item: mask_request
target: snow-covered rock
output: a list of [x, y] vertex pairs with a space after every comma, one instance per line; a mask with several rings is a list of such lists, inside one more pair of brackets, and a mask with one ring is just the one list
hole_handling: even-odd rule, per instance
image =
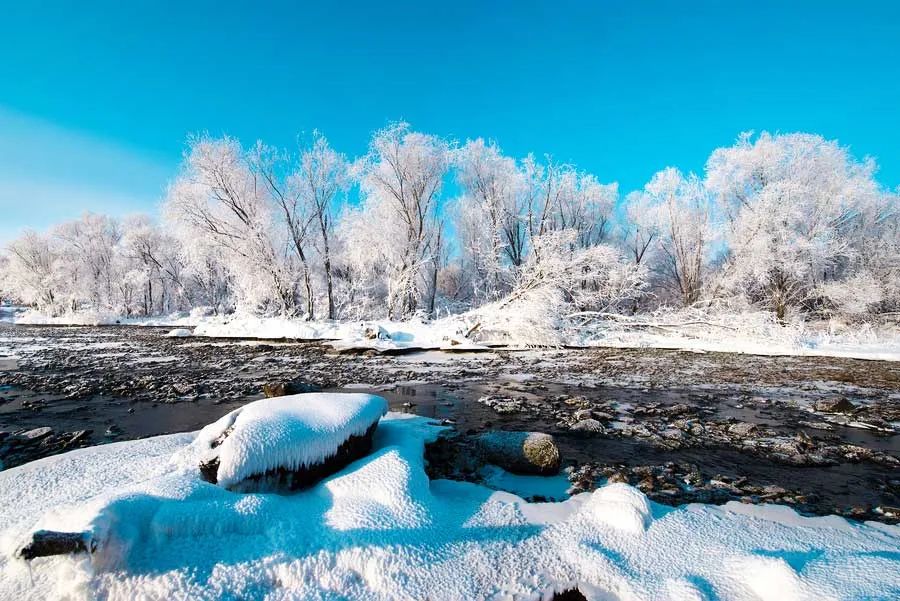
[[182, 337], [190, 337], [192, 334], [191, 330], [184, 328], [177, 328], [169, 331], [166, 335], [166, 337], [171, 337], [175, 338]]
[[371, 439], [378, 421], [387, 411], [387, 402], [381, 397], [365, 394], [310, 393], [263, 399], [236, 409], [202, 430], [193, 445], [200, 459], [200, 469], [204, 479], [231, 490], [248, 491], [286, 488], [294, 489], [310, 485], [366, 454], [371, 449]]

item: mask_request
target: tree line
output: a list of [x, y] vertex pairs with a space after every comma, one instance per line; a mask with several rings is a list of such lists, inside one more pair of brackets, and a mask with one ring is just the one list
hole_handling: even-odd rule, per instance
[[550, 157], [510, 158], [495, 142], [476, 139], [461, 144], [396, 123], [373, 134], [366, 155], [351, 161], [318, 133], [294, 153], [257, 142], [248, 148], [232, 137], [191, 136], [178, 173], [167, 187], [160, 219], [142, 215], [121, 219], [91, 213], [41, 232], [26, 231], [0, 254], [0, 288], [6, 296], [51, 315], [86, 310], [108, 311], [132, 317], [195, 309], [226, 314], [236, 310], [309, 319], [342, 319], [430, 317], [484, 307], [523, 307], [555, 315], [632, 314], [665, 306], [755, 308], [772, 311], [779, 320], [829, 317], [864, 318], [900, 310], [900, 216], [897, 193], [878, 185], [874, 160], [857, 158], [837, 143], [812, 134], [742, 134], [733, 145], [713, 150], [701, 175], [665, 168], [640, 189], [621, 196], [617, 186]]

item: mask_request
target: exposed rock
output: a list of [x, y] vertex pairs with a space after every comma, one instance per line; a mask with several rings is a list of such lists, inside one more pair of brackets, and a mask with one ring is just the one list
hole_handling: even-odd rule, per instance
[[263, 394], [268, 398], [313, 392], [318, 392], [320, 388], [312, 384], [296, 381], [289, 381], [285, 382], [268, 382], [263, 385]]
[[601, 423], [595, 419], [590, 418], [578, 421], [571, 426], [569, 430], [580, 432], [603, 432], [604, 429]]
[[814, 407], [816, 411], [827, 413], [848, 413], [853, 411], [856, 407], [854, 404], [845, 398], [841, 397], [836, 397], [827, 399], [816, 401]]
[[18, 551], [17, 555], [22, 559], [29, 560], [39, 557], [93, 551], [93, 544], [89, 542], [89, 534], [82, 532], [60, 532], [44, 530], [40, 530], [33, 533], [32, 540]]
[[501, 397], [492, 395], [488, 395], [479, 398], [477, 402], [484, 404], [500, 414], [509, 414], [523, 412], [528, 410], [522, 400], [505, 397]]
[[386, 329], [379, 325], [375, 326], [370, 325], [365, 327], [363, 333], [365, 338], [372, 340], [391, 340], [391, 335]]
[[17, 435], [22, 439], [30, 441], [34, 441], [39, 440], [48, 436], [53, 433], [53, 429], [49, 427], [40, 427], [22, 433]]
[[560, 455], [559, 450], [552, 436], [544, 433], [531, 432], [493, 431], [478, 435], [474, 439], [477, 450], [481, 453], [485, 460], [513, 473], [526, 474], [551, 475], [558, 472], [560, 465]]
[[753, 433], [757, 428], [755, 424], [747, 422], [739, 422], [729, 426], [728, 429], [729, 433], [739, 436], [747, 436]]
[[587, 599], [576, 587], [559, 592], [555, 593], [551, 599], [551, 601], [587, 601]]

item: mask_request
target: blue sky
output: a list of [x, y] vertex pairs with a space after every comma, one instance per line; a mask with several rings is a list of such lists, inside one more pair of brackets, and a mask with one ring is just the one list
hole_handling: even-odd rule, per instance
[[141, 2], [43, 2], [32, 0], [2, 6], [0, 20], [0, 242], [28, 226], [39, 227], [92, 210], [120, 214], [156, 208], [167, 180], [175, 173], [187, 133], [205, 131], [292, 147], [298, 134], [318, 128], [341, 150], [351, 155], [364, 153], [370, 132], [395, 119], [408, 120], [415, 128], [459, 139], [479, 136], [495, 138], [509, 154], [548, 153], [597, 174], [603, 181], [619, 181], [623, 192], [639, 187], [656, 171], [669, 165], [699, 172], [712, 148], [731, 143], [742, 130], [808, 131], [839, 139], [859, 156], [874, 155], [881, 166], [879, 180], [890, 188], [900, 185], [900, 2], [851, 1], [734, 2], [467, 2], [315, 3]]

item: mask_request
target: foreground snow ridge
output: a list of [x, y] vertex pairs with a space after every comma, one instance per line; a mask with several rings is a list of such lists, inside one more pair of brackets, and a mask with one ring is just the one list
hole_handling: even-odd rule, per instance
[[311, 393], [270, 398], [254, 402], [233, 411], [201, 430], [193, 445], [204, 460], [210, 452], [218, 458], [217, 483], [227, 489], [249, 477], [279, 469], [294, 471], [322, 463], [337, 453], [340, 446], [354, 436], [363, 436], [387, 411], [387, 400], [374, 395], [349, 393], [343, 394]]
[[[294, 494], [239, 494], [201, 480], [196, 465], [199, 443], [213, 433], [170, 435], [79, 450], [0, 472], [0, 599], [381, 599], [546, 599], [575, 585], [588, 599], [778, 599], [896, 599], [900, 593], [900, 528], [873, 523], [855, 524], [838, 517], [804, 518], [785, 507], [744, 505], [667, 507], [654, 504], [634, 488], [618, 483], [556, 503], [527, 503], [517, 496], [469, 483], [428, 479], [424, 471], [423, 448], [440, 430], [425, 418], [390, 413], [379, 422], [371, 454], [315, 486]], [[94, 554], [38, 558], [28, 564], [14, 557], [15, 551], [38, 529], [85, 533]], [[235, 423], [257, 413], [236, 415]]]

